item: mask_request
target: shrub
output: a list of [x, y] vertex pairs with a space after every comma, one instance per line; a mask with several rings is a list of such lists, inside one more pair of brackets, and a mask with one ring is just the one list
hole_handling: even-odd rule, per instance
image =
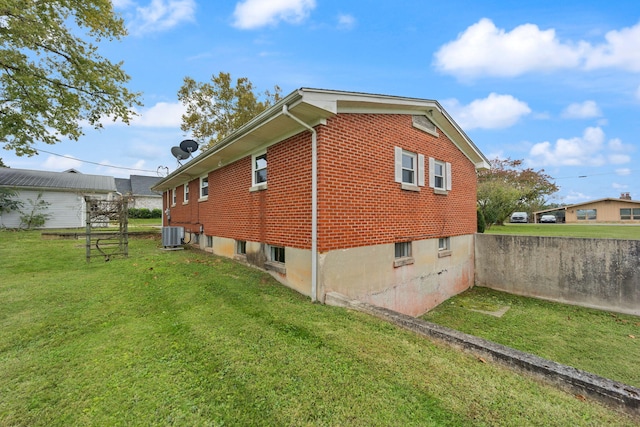
[[162, 210], [157, 208], [151, 210], [147, 208], [129, 208], [128, 211], [129, 218], [134, 219], [153, 219], [162, 217]]
[[481, 210], [477, 208], [477, 232], [480, 233], [484, 233], [486, 226], [486, 222], [483, 214]]

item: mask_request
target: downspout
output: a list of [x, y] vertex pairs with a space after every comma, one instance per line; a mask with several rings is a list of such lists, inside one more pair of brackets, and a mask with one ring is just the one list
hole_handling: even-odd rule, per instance
[[284, 115], [289, 117], [310, 131], [312, 135], [312, 213], [311, 248], [312, 257], [311, 270], [311, 298], [313, 302], [317, 301], [318, 252], [317, 245], [317, 180], [317, 133], [315, 129], [290, 113], [286, 104], [285, 104], [282, 111]]

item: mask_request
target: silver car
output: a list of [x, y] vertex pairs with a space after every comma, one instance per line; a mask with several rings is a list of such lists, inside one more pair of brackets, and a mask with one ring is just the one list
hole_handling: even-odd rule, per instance
[[557, 220], [555, 216], [553, 215], [542, 215], [540, 218], [540, 223], [556, 223]]

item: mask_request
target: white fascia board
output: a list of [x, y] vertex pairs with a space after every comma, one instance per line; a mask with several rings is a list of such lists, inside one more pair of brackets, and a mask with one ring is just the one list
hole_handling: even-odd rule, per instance
[[336, 115], [338, 111], [337, 104], [337, 100], [335, 96], [327, 93], [311, 92], [301, 89], [300, 92], [302, 96], [301, 100], [296, 103], [289, 105], [289, 109], [293, 109], [297, 104], [302, 102], [316, 107], [327, 111]]

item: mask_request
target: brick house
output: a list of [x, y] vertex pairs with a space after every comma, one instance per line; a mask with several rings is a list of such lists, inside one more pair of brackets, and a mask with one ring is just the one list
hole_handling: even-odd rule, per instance
[[358, 93], [303, 88], [293, 92], [213, 147], [178, 168], [151, 189], [164, 193], [165, 225], [185, 227], [185, 240], [215, 254], [235, 258], [268, 270], [284, 284], [323, 303], [327, 294], [333, 292], [412, 315], [418, 315], [474, 284], [474, 235], [476, 231], [476, 169], [488, 167], [488, 161], [437, 101]]

